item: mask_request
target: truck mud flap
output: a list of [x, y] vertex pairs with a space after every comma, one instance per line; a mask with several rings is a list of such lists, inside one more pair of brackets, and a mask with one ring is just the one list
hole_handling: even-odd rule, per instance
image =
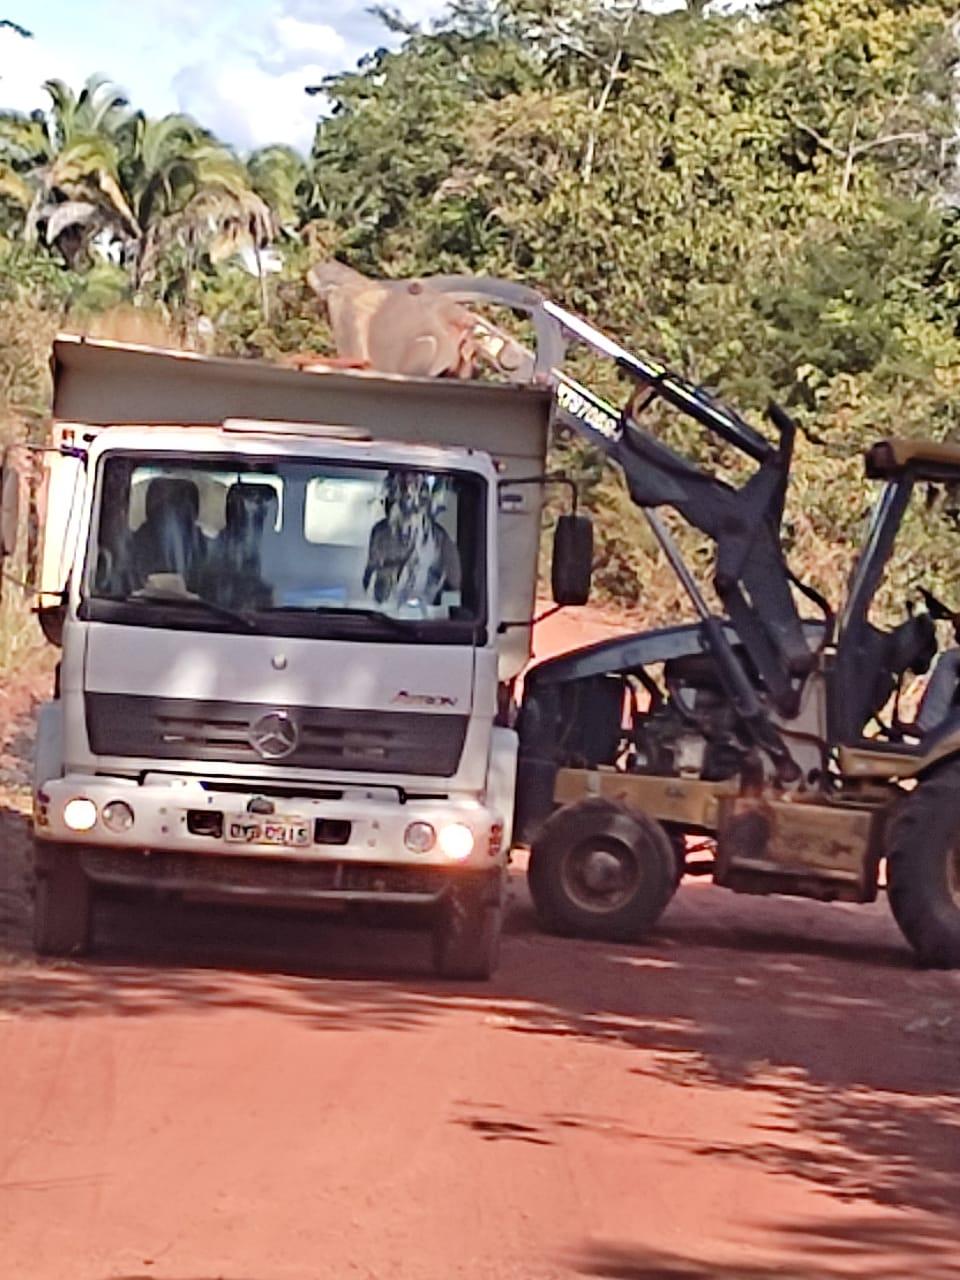
[[557, 767], [554, 761], [533, 756], [525, 757], [521, 755], [518, 763], [514, 837], [514, 843], [530, 844], [543, 824], [555, 808], [554, 793], [557, 771]]

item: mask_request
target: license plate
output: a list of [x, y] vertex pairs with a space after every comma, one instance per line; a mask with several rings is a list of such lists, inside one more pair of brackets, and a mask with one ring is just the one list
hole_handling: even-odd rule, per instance
[[247, 815], [237, 817], [228, 817], [225, 826], [225, 837], [228, 842], [247, 844], [262, 844], [292, 847], [305, 847], [311, 844], [311, 826], [309, 822], [300, 818]]

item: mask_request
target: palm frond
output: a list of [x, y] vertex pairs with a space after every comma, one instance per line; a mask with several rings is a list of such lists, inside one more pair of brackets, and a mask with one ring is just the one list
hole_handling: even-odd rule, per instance
[[66, 230], [81, 226], [88, 226], [96, 217], [99, 211], [97, 205], [86, 201], [67, 201], [54, 206], [46, 206], [44, 213], [46, 213], [44, 234], [47, 245], [53, 245]]
[[0, 195], [5, 196], [26, 209], [31, 205], [35, 191], [20, 173], [6, 166], [0, 166]]

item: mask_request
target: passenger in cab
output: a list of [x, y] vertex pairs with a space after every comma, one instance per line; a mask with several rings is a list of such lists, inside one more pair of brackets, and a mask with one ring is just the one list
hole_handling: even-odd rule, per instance
[[213, 543], [210, 578], [215, 600], [229, 608], [247, 609], [268, 608], [274, 603], [269, 562], [279, 539], [276, 529], [279, 506], [277, 493], [271, 485], [241, 480], [231, 485], [226, 495], [225, 524]]
[[196, 483], [185, 478], [157, 477], [150, 481], [146, 495], [146, 519], [133, 534], [132, 552], [136, 575], [144, 585], [153, 574], [179, 574], [188, 592], [196, 590], [205, 560], [206, 540], [198, 525], [199, 507], [199, 493]]

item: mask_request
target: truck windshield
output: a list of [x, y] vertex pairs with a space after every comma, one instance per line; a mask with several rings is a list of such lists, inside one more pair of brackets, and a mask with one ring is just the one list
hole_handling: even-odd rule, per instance
[[140, 625], [216, 629], [239, 625], [279, 634], [318, 634], [343, 626], [393, 639], [405, 629], [438, 641], [466, 638], [483, 619], [483, 481], [467, 473], [316, 461], [208, 459], [110, 454], [100, 465], [96, 526], [86, 574], [85, 616]]

